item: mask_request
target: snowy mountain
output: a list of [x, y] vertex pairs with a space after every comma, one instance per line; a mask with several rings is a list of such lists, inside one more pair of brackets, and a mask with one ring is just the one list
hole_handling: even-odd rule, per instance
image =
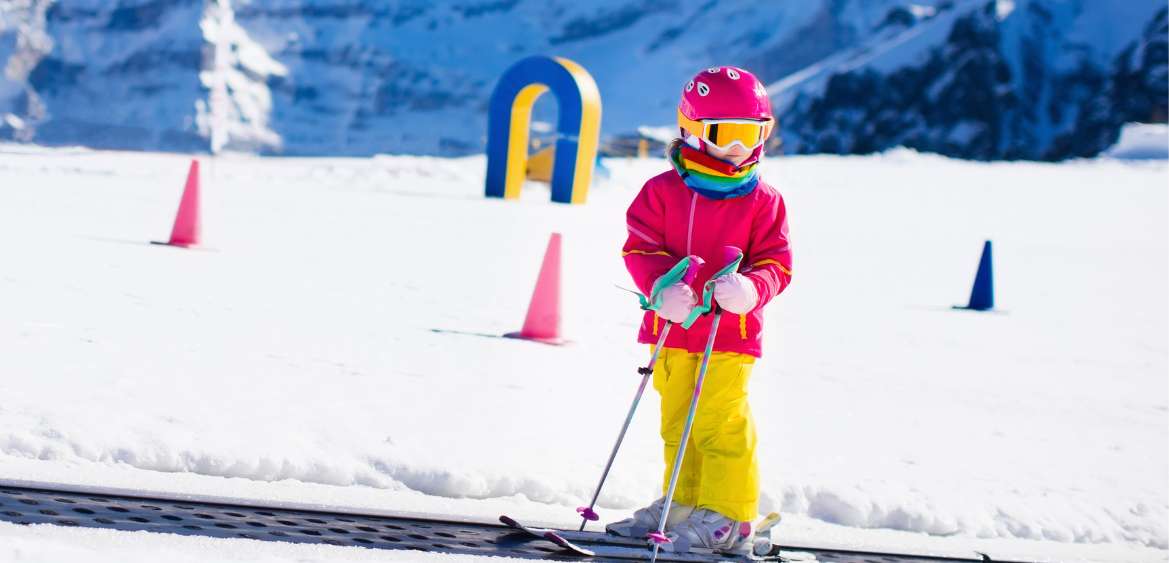
[[[372, 0], [63, 0], [9, 0], [0, 6], [0, 61], [7, 61], [0, 111], [10, 123], [0, 137], [54, 144], [76, 143], [100, 147], [184, 150], [230, 148], [299, 154], [366, 154], [380, 152], [459, 154], [481, 151], [486, 122], [484, 107], [497, 76], [518, 58], [535, 53], [559, 54], [583, 63], [598, 79], [605, 101], [606, 133], [634, 130], [648, 114], [654, 122], [671, 119], [677, 88], [694, 69], [727, 60], [770, 60], [766, 55], [795, 42], [795, 32], [813, 22], [827, 28], [831, 42], [772, 67], [777, 74], [816, 60], [824, 50], [849, 45], [899, 0], [789, 3], [758, 11], [752, 2], [741, 1], [677, 9], [666, 3], [508, 1], [500, 2], [387, 2]], [[552, 100], [542, 100], [536, 118], [549, 120], [556, 108]], [[751, 22], [738, 28], [710, 25], [718, 17]]]
[[865, 44], [773, 84], [771, 90], [784, 109], [784, 143], [790, 153], [867, 153], [903, 146], [965, 158], [1054, 160], [1096, 155], [1115, 143], [1125, 122], [1166, 122], [1167, 7], [1160, 0], [1118, 2], [1019, 0], [1012, 2], [961, 2], [920, 22], [908, 14]]
[[[761, 4], [744, 0], [676, 5], [664, 1], [464, 0], [449, 2], [341, 0], [0, 0], [0, 139], [114, 148], [181, 150], [242, 150], [289, 154], [367, 154], [383, 152], [452, 155], [480, 152], [484, 146], [485, 106], [497, 76], [515, 60], [537, 52], [565, 56], [583, 64], [596, 78], [604, 100], [603, 138], [672, 123], [678, 88], [695, 69], [726, 62], [748, 66], [771, 82], [811, 68], [832, 79], [783, 84], [785, 140], [793, 152], [866, 152], [901, 143], [958, 156], [1048, 158], [1094, 151], [1127, 121], [1147, 121], [1149, 102], [1109, 103], [1102, 111], [1090, 92], [1102, 83], [1112, 84], [1107, 100], [1124, 99], [1133, 86], [1155, 82], [1155, 70], [1142, 66], [1164, 52], [1164, 26], [1152, 20], [1158, 1], [1094, 2], [1042, 0], [995, 2], [818, 0]], [[1035, 84], [1015, 78], [1011, 89], [982, 78], [981, 63], [1018, 70], [1055, 63], [1087, 72], [1058, 71]], [[946, 91], [946, 96], [904, 101], [890, 73], [913, 73]], [[994, 120], [1005, 120], [1012, 131], [1007, 142], [981, 130]], [[1060, 108], [1095, 107], [1100, 115], [1070, 110], [1060, 118], [1031, 117], [1050, 113], [1042, 104]], [[537, 103], [535, 119], [548, 122], [556, 113], [550, 97]], [[1018, 94], [1024, 86], [1061, 94], [1055, 102]], [[876, 121], [899, 129], [893, 134], [868, 133], [874, 115], [897, 114]], [[980, 101], [987, 89], [1009, 100], [989, 105]], [[875, 48], [886, 54], [877, 61], [856, 62]], [[982, 61], [951, 68], [956, 54]], [[1019, 152], [1011, 146], [1052, 148], [1042, 153]], [[1065, 99], [1064, 81], [1082, 86]], [[1164, 108], [1164, 89], [1152, 88]], [[1094, 140], [1079, 142], [1081, 128]]]
[[4, 19], [19, 22], [12, 34], [18, 47], [9, 61], [31, 61], [7, 70], [9, 96], [0, 89], [0, 111], [7, 96], [11, 137], [51, 144], [79, 144], [112, 148], [193, 151], [217, 150], [227, 144], [240, 149], [280, 149], [280, 138], [267, 127], [271, 101], [266, 81], [283, 74], [285, 69], [247, 39], [246, 33], [234, 22], [230, 6], [215, 2], [164, 0], [148, 2], [108, 2], [104, 0], [70, 0], [62, 2], [31, 0], [10, 5]]

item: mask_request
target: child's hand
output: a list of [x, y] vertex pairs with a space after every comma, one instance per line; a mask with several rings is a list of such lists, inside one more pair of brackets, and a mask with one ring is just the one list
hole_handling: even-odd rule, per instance
[[684, 283], [675, 283], [661, 291], [662, 304], [656, 313], [662, 318], [674, 323], [680, 323], [686, 320], [697, 303], [697, 298], [690, 286]]
[[759, 298], [757, 290], [753, 282], [744, 275], [737, 273], [732, 273], [720, 277], [715, 280], [713, 294], [715, 299], [721, 308], [731, 313], [738, 314], [746, 314], [755, 308], [758, 303]]

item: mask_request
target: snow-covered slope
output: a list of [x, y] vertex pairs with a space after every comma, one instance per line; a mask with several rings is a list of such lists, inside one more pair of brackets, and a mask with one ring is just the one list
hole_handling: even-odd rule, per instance
[[[183, 156], [55, 150], [8, 144], [0, 161], [0, 476], [459, 514], [487, 519], [503, 510], [570, 526], [594, 486], [648, 353], [633, 341], [640, 311], [613, 283], [629, 284], [617, 251], [625, 236], [624, 209], [644, 179], [668, 167], [662, 160], [612, 160], [612, 179], [598, 183], [586, 206], [554, 206], [537, 186], [518, 203], [482, 199], [483, 158], [274, 159], [228, 156], [204, 162], [206, 250], [185, 251], [146, 244], [168, 233], [187, 163]], [[795, 282], [768, 310], [765, 354], [752, 378], [752, 402], [760, 430], [764, 508], [786, 512], [780, 536], [794, 543], [978, 546], [1002, 559], [1054, 553], [1051, 560], [1164, 558], [1169, 539], [1167, 359], [1169, 294], [1168, 171], [1164, 162], [972, 163], [897, 151], [875, 157], [799, 157], [765, 161], [763, 174], [787, 196], [796, 259]], [[647, 394], [601, 501], [602, 513], [610, 519], [657, 496], [662, 463], [655, 426], [656, 394]], [[516, 330], [522, 321], [547, 235], [564, 232], [565, 331], [576, 344], [562, 348], [481, 336]], [[984, 238], [994, 239], [999, 314], [950, 311], [966, 299]]]
[[968, 158], [1052, 160], [1097, 154], [1114, 143], [1124, 122], [1165, 121], [1169, 85], [1166, 81], [1166, 5], [1159, 0], [1115, 2], [1026, 0], [992, 2], [968, 0], [921, 21], [909, 20], [904, 29], [893, 28], [869, 39], [865, 44], [822, 61], [771, 86], [784, 117], [783, 137], [789, 152], [867, 153], [902, 146]]

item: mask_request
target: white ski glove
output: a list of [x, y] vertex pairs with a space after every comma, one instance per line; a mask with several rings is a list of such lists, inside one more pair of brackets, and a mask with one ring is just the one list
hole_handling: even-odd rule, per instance
[[676, 283], [661, 290], [662, 304], [657, 312], [658, 316], [674, 323], [680, 323], [686, 320], [697, 302], [697, 298], [690, 286], [684, 283]]
[[715, 280], [713, 294], [719, 306], [728, 312], [736, 314], [745, 314], [753, 310], [758, 303], [759, 297], [755, 284], [747, 277], [738, 273], [731, 273], [720, 277]]

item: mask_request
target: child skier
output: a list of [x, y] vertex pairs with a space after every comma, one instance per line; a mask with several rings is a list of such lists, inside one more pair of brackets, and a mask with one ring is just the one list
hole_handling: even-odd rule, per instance
[[[647, 181], [627, 211], [628, 238], [622, 250], [626, 266], [640, 290], [648, 295], [656, 280], [686, 255], [703, 257], [705, 265], [691, 284], [677, 283], [663, 290], [660, 310], [644, 314], [638, 342], [654, 344], [665, 321], [680, 323], [692, 312], [704, 283], [722, 267], [724, 245], [739, 247], [745, 254], [740, 271], [715, 280], [714, 300], [723, 310], [705, 380], [665, 530], [694, 546], [732, 552], [752, 536], [751, 523], [758, 511], [759, 487], [755, 429], [747, 399], [748, 379], [756, 358], [761, 355], [762, 308], [788, 286], [792, 275], [785, 206], [779, 192], [758, 177], [758, 164], [774, 123], [768, 94], [755, 76], [740, 68], [726, 66], [704, 70], [686, 84], [676, 113], [681, 136], [667, 148], [672, 169]], [[664, 491], [668, 486], [712, 320], [707, 314], [686, 330], [674, 325], [654, 368], [653, 385], [662, 397], [660, 429], [666, 462]], [[628, 518], [605, 526], [609, 533], [637, 538], [657, 529], [665, 496]]]

